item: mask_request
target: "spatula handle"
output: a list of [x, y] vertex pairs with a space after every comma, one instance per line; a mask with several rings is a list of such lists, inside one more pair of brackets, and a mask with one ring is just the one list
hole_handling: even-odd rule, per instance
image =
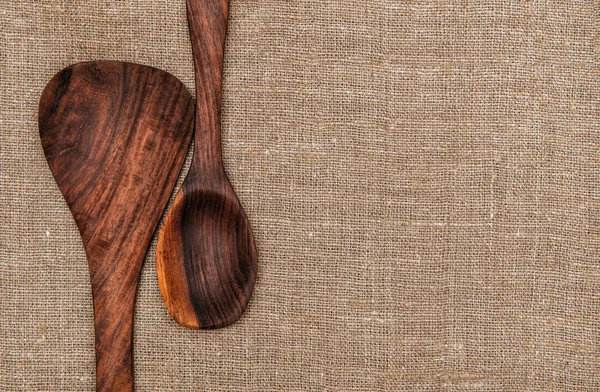
[[208, 172], [212, 169], [221, 170], [221, 120], [222, 78], [224, 51], [228, 17], [229, 0], [187, 0], [187, 12], [195, 69], [197, 103], [196, 112], [195, 143], [195, 159], [193, 164], [198, 164], [203, 171]]
[[103, 274], [102, 270], [97, 270], [92, 278], [92, 286], [94, 302], [95, 345], [96, 353], [96, 392], [133, 392], [133, 363], [132, 346], [133, 336], [134, 306], [140, 268], [136, 266], [142, 263], [121, 263], [113, 267], [113, 273]]

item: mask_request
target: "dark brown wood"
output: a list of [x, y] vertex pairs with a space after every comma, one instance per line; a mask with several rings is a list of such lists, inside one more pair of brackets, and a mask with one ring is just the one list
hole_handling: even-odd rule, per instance
[[192, 97], [180, 81], [164, 71], [136, 64], [100, 61], [75, 64], [61, 71], [47, 85], [41, 97], [39, 109], [39, 128], [43, 149], [52, 172], [78, 226], [87, 256], [92, 288], [94, 309], [97, 391], [128, 392], [133, 390], [132, 359], [132, 338], [135, 296], [142, 263], [150, 241], [176, 182], [187, 152], [193, 130], [194, 108]]
[[257, 272], [257, 254], [251, 228], [240, 203], [223, 169], [221, 150], [221, 90], [223, 59], [228, 13], [228, 1], [218, 0], [187, 0], [188, 19], [195, 65], [197, 101], [194, 156], [190, 170], [166, 218], [160, 233], [157, 248], [157, 269], [160, 288], [168, 310], [175, 320], [182, 325], [189, 328], [213, 329], [227, 326], [237, 321], [243, 313], [253, 290]]

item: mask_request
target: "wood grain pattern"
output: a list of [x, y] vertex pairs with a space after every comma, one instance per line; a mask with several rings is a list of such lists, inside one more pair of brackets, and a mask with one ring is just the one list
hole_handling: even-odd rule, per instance
[[194, 156], [190, 170], [167, 216], [159, 237], [157, 248], [157, 268], [160, 288], [168, 310], [175, 320], [182, 325], [189, 328], [213, 329], [227, 326], [237, 321], [244, 312], [254, 287], [257, 271], [257, 255], [252, 231], [239, 201], [223, 169], [221, 150], [221, 92], [223, 60], [228, 14], [228, 0], [187, 0], [188, 19], [195, 65], [197, 101]]
[[97, 391], [133, 391], [132, 360], [132, 340], [134, 305], [139, 275], [147, 248], [182, 167], [192, 135], [194, 116], [193, 99], [180, 81], [164, 71], [135, 64], [101, 61], [76, 64], [61, 71], [49, 82], [42, 94], [39, 109], [39, 128], [43, 149], [52, 172], [78, 226], [87, 256], [92, 288], [94, 309]]

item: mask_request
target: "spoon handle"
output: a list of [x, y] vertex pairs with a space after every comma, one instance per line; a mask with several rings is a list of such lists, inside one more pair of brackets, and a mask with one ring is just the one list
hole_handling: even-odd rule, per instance
[[196, 112], [194, 165], [201, 165], [197, 168], [205, 171], [222, 170], [221, 137], [221, 124], [222, 74], [225, 42], [228, 18], [229, 0], [187, 0], [187, 14], [195, 68], [196, 89], [197, 103]]

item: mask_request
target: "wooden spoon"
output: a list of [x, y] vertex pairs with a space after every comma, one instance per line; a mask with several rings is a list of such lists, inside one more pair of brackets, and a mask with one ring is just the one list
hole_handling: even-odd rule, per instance
[[100, 61], [75, 64], [61, 71], [51, 80], [42, 93], [39, 109], [39, 128], [43, 149], [52, 172], [78, 226], [87, 256], [93, 294], [96, 359], [96, 391], [133, 391], [132, 358], [132, 338], [135, 296], [142, 263], [153, 234], [175, 184], [187, 152], [193, 129], [194, 107], [192, 97], [180, 81], [166, 72], [146, 66], [126, 63]]
[[221, 91], [223, 61], [229, 2], [225, 0], [187, 0], [187, 10], [195, 67], [197, 100], [194, 156], [190, 170], [169, 211], [159, 235], [157, 250], [157, 269], [160, 288], [168, 311], [179, 324], [189, 328], [213, 329], [227, 326], [238, 320], [244, 311], [253, 290], [257, 271], [257, 255], [252, 231], [238, 199], [227, 177], [222, 164], [221, 143]]

